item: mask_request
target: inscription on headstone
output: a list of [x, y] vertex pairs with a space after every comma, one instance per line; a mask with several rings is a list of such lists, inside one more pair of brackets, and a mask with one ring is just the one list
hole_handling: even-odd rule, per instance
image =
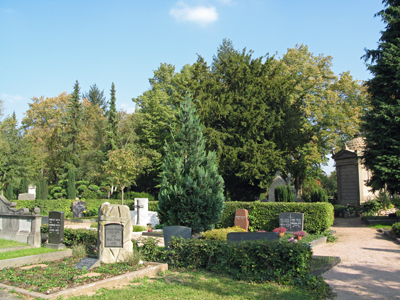
[[248, 210], [244, 209], [237, 209], [235, 213], [235, 220], [234, 225], [239, 227], [243, 229], [247, 232], [249, 227], [248, 212]]
[[290, 232], [303, 231], [304, 223], [304, 214], [302, 213], [289, 212], [285, 213], [280, 213], [279, 216], [279, 226], [281, 227], [285, 227], [289, 233]]
[[119, 224], [108, 224], [104, 226], [105, 230], [105, 247], [108, 248], [122, 248], [123, 246], [123, 232], [124, 226]]
[[90, 269], [98, 267], [101, 265], [100, 260], [95, 258], [91, 258], [85, 257], [86, 258], [82, 258], [74, 267], [81, 270], [85, 268], [87, 269], [85, 270], [90, 270]]
[[59, 244], [63, 243], [64, 227], [64, 212], [52, 211], [50, 212], [49, 213], [49, 217], [48, 221], [49, 225], [49, 243], [52, 244]]
[[82, 201], [76, 201], [71, 204], [71, 208], [74, 216], [74, 218], [82, 218], [84, 216], [83, 213], [85, 210], [86, 212], [86, 202]]

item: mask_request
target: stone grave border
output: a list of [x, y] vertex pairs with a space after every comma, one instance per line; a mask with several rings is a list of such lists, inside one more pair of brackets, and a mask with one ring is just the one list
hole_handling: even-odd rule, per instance
[[164, 272], [168, 270], [168, 264], [164, 263], [160, 263], [148, 262], [149, 266], [143, 269], [136, 271], [127, 273], [88, 284], [60, 291], [53, 294], [47, 295], [41, 293], [30, 291], [12, 286], [10, 286], [0, 283], [0, 288], [2, 288], [6, 291], [14, 290], [16, 292], [34, 298], [53, 299], [62, 296], [68, 296], [66, 297], [74, 296], [85, 295], [91, 292], [94, 292], [101, 288], [113, 288], [118, 285], [120, 287], [131, 284], [131, 281], [136, 278], [141, 278], [145, 276], [155, 276], [161, 272]]

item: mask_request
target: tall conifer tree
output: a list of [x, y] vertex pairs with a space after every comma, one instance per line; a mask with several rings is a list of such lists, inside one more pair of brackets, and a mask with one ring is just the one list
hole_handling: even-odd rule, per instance
[[379, 42], [377, 50], [366, 50], [364, 57], [366, 61], [371, 60], [371, 64], [368, 64], [368, 70], [375, 76], [367, 82], [368, 90], [371, 96], [371, 110], [366, 114], [364, 119], [363, 130], [365, 134], [367, 146], [364, 153], [365, 166], [374, 173], [368, 183], [374, 190], [386, 188], [392, 193], [400, 192], [400, 81], [400, 0], [384, 0], [385, 8], [374, 16], [380, 16], [386, 25]]
[[115, 97], [116, 92], [114, 83], [113, 82], [111, 87], [110, 94], [111, 92], [110, 104], [110, 108], [107, 115], [108, 115], [108, 124], [106, 128], [106, 133], [108, 138], [107, 140], [106, 147], [105, 152], [106, 150], [106, 154], [110, 151], [117, 150], [119, 147], [119, 143], [120, 139], [119, 136], [118, 121], [118, 117], [116, 107], [116, 95]]
[[75, 184], [76, 186], [75, 179], [75, 173], [72, 169], [68, 171], [68, 177], [67, 194], [67, 198], [70, 199], [75, 200], [76, 198], [76, 193]]
[[159, 202], [157, 210], [160, 218], [161, 223], [169, 225], [178, 225], [191, 227], [194, 232], [198, 232], [212, 229], [214, 225], [218, 222], [222, 213], [224, 204], [224, 182], [218, 171], [216, 154], [212, 151], [206, 154], [205, 147], [205, 141], [202, 131], [203, 127], [200, 123], [199, 119], [195, 114], [195, 109], [191, 102], [191, 98], [187, 97], [180, 107], [179, 120], [180, 130], [173, 130], [171, 144], [166, 143], [165, 150], [166, 153], [162, 168], [162, 181], [159, 196]]

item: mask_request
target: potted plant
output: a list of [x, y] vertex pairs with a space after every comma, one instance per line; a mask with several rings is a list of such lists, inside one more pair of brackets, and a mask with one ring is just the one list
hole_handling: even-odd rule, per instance
[[284, 235], [287, 230], [285, 227], [277, 227], [279, 228], [275, 228], [273, 231], [273, 232], [278, 233], [280, 237], [284, 236]]
[[302, 238], [302, 237], [306, 236], [306, 233], [303, 231], [296, 231], [298, 232], [294, 232], [293, 234], [296, 239], [301, 240]]

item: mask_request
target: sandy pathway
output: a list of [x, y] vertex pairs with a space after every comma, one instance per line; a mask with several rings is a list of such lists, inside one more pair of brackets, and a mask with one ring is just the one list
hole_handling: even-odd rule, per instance
[[323, 245], [318, 246], [314, 248], [314, 255], [339, 256], [343, 262], [322, 275], [326, 280], [326, 282], [332, 286], [334, 291], [337, 295], [336, 299], [342, 300], [363, 299], [400, 299], [400, 246], [390, 239], [386, 237], [375, 229], [366, 227], [359, 218], [350, 218], [348, 219], [338, 218], [332, 227], [336, 232], [337, 241]]

